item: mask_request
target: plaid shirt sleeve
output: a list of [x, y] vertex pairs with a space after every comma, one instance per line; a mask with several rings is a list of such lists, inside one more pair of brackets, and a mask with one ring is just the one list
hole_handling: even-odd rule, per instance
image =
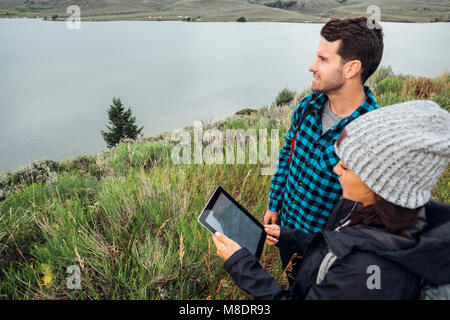
[[295, 109], [294, 113], [293, 113], [291, 126], [287, 133], [285, 137], [286, 141], [279, 154], [279, 159], [277, 168], [272, 178], [271, 187], [269, 195], [269, 199], [267, 208], [272, 211], [279, 212], [282, 205], [284, 189], [289, 171], [289, 165], [288, 161], [290, 157], [291, 142], [293, 138], [297, 131], [296, 126], [299, 120], [299, 116], [304, 105], [305, 98], [301, 100]]

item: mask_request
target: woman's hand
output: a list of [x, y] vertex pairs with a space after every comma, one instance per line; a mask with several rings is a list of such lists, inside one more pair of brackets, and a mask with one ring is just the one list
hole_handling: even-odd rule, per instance
[[279, 218], [279, 213], [277, 212], [272, 211], [268, 209], [267, 209], [263, 219], [263, 223], [266, 224], [268, 224], [270, 221], [272, 224], [276, 224]]
[[216, 233], [212, 238], [216, 246], [218, 255], [225, 260], [229, 260], [227, 259], [242, 247], [237, 243], [223, 234], [218, 232], [216, 232]]
[[275, 245], [278, 241], [280, 234], [280, 229], [279, 225], [273, 224], [265, 224], [264, 227], [266, 229], [264, 229], [267, 234], [266, 240], [267, 244], [271, 245]]

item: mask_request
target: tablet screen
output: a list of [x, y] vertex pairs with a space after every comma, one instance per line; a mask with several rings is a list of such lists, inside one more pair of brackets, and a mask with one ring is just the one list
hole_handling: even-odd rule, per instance
[[222, 233], [228, 237], [241, 245], [241, 247], [245, 247], [256, 256], [260, 255], [261, 239], [263, 234], [263, 230], [259, 223], [252, 219], [249, 214], [240, 208], [230, 199], [226, 196], [224, 192], [220, 192], [216, 190], [215, 194], [205, 210], [198, 220], [201, 222], [206, 222], [205, 227], [213, 233], [217, 231]]

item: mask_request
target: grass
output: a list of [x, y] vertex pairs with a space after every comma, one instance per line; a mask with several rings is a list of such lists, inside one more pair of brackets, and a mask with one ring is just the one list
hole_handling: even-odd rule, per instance
[[[2, 188], [8, 185], [11, 192], [4, 201], [0, 201], [0, 299], [246, 299], [251, 298], [238, 288], [223, 268], [223, 262], [217, 255], [209, 233], [197, 223], [197, 218], [216, 186], [220, 185], [231, 194], [258, 219], [263, 219], [272, 176], [260, 175], [261, 164], [220, 165], [174, 164], [170, 160], [171, 147], [163, 143], [163, 136], [159, 142], [153, 139], [124, 142], [96, 156], [82, 156], [56, 164], [56, 179], [46, 175], [45, 170], [38, 175], [44, 181], [36, 182], [33, 175], [25, 175], [24, 171], [10, 172], [2, 179]], [[448, 73], [432, 79], [396, 76], [384, 66], [368, 81], [382, 106], [409, 99], [426, 98], [441, 102], [443, 108], [449, 109]], [[292, 113], [298, 101], [310, 91], [298, 91], [292, 101], [278, 107], [273, 103], [247, 115], [234, 115], [221, 122], [210, 124], [224, 129], [278, 128], [281, 142], [290, 123]], [[271, 273], [286, 287], [287, 281], [282, 271], [276, 247], [265, 247], [261, 260], [263, 267]], [[432, 191], [432, 199], [450, 203], [450, 168], [448, 168]], [[81, 274], [81, 289], [67, 288], [68, 266], [77, 265]]]

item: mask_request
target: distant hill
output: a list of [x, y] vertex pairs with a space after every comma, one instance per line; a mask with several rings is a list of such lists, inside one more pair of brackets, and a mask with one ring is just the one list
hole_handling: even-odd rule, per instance
[[83, 20], [181, 20], [187, 16], [196, 18], [189, 21], [236, 21], [237, 17], [244, 16], [249, 21], [324, 22], [334, 16], [341, 17], [368, 16], [367, 9], [370, 5], [377, 5], [381, 11], [381, 21], [426, 22], [449, 21], [450, 3], [444, 0], [399, 0], [395, 1], [381, 0], [1, 0], [0, 5], [0, 17], [42, 17], [57, 14], [60, 20], [67, 17], [66, 9], [69, 5], [76, 4], [81, 8], [81, 15]]
[[274, 1], [266, 0], [249, 0], [249, 2], [260, 4], [267, 6], [287, 9], [289, 10], [293, 10], [306, 13], [319, 13], [325, 10], [337, 7], [341, 5], [337, 0], [278, 0]]

